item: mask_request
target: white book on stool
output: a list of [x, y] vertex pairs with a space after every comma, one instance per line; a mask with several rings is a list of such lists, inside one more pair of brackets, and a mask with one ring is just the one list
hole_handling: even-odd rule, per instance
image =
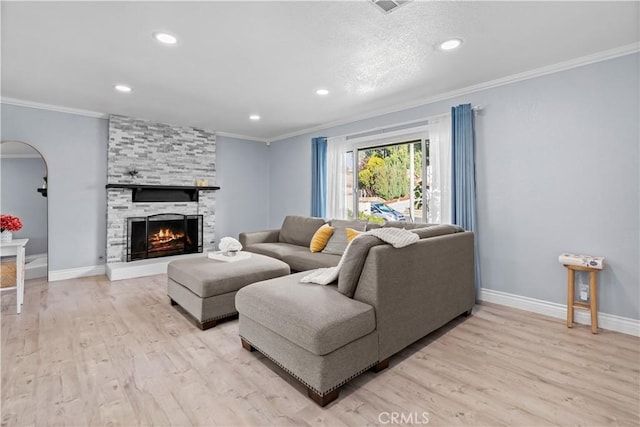
[[577, 254], [567, 253], [562, 253], [558, 259], [560, 263], [567, 265], [572, 265], [585, 267], [597, 269], [603, 269], [604, 265], [604, 257]]

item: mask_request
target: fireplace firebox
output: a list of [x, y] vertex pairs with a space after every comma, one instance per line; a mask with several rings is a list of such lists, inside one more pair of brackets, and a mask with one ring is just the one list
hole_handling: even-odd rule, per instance
[[143, 259], [193, 253], [201, 253], [203, 249], [203, 215], [162, 214], [144, 217], [131, 217], [127, 219], [127, 262]]

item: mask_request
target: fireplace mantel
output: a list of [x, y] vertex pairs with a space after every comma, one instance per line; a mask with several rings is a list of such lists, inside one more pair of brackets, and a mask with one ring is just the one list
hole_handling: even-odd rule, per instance
[[198, 202], [199, 191], [212, 191], [219, 190], [220, 186], [183, 186], [161, 185], [137, 184], [130, 183], [128, 184], [107, 184], [106, 189], [132, 189], [132, 200], [134, 203], [143, 202]]

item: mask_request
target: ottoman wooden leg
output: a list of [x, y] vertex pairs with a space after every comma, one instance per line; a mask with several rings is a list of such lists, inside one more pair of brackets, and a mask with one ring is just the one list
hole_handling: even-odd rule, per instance
[[202, 322], [197, 318], [184, 310], [185, 309], [170, 297], [170, 302], [171, 306], [176, 306], [181, 307], [177, 310], [184, 311], [186, 317], [201, 330], [206, 330], [216, 326], [221, 319], [217, 319], [209, 320]]
[[338, 389], [334, 390], [327, 394], [321, 396], [313, 390], [307, 387], [308, 393], [308, 397], [320, 406], [323, 407], [327, 405], [333, 401], [338, 397], [339, 393]]
[[202, 330], [206, 330], [216, 326], [217, 324], [217, 320], [207, 320], [209, 321], [202, 322], [196, 321], [197, 326]]
[[377, 373], [387, 368], [388, 368], [389, 364], [390, 358], [388, 358], [379, 362], [373, 367], [370, 369], [374, 372]]
[[246, 350], [252, 352], [256, 350], [250, 343], [243, 338], [241, 338], [242, 347]]

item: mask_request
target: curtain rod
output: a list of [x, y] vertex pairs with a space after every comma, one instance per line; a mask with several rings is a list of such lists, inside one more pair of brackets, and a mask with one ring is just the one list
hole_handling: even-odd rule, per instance
[[[442, 113], [437, 115], [432, 116], [422, 119], [418, 119], [410, 121], [397, 123], [392, 124], [369, 129], [359, 132], [331, 137], [328, 139], [335, 138], [343, 138], [346, 140], [356, 138], [361, 135], [375, 134], [377, 132], [381, 134], [391, 130], [396, 130], [405, 126], [409, 129], [409, 125], [417, 124], [428, 125], [429, 121], [449, 114], [451, 113]], [[476, 114], [483, 109], [479, 106], [472, 106], [472, 111]]]

